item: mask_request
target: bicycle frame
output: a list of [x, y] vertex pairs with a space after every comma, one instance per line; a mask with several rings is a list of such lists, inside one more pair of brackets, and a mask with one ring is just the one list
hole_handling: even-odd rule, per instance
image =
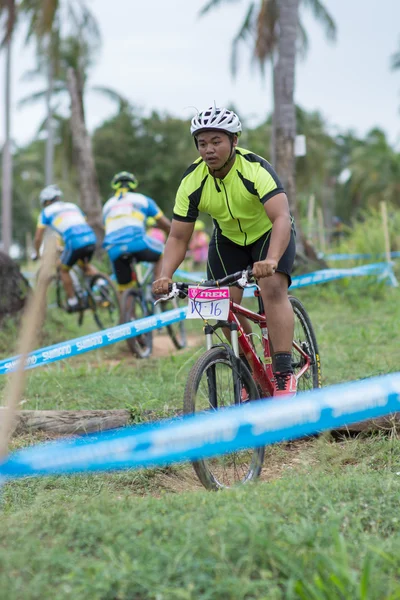
[[[266, 396], [273, 396], [273, 369], [270, 343], [268, 337], [261, 335], [264, 357], [264, 363], [258, 356], [253, 346], [249, 340], [238, 318], [238, 315], [244, 316], [250, 321], [258, 325], [260, 329], [267, 328], [266, 319], [264, 314], [257, 313], [238, 304], [231, 299], [228, 320], [223, 322], [218, 321], [217, 326], [210, 326], [210, 330], [205, 329], [207, 349], [211, 348], [213, 344], [212, 339], [212, 334], [215, 329], [221, 327], [226, 327], [231, 329], [231, 342], [235, 355], [239, 357], [239, 346], [250, 365], [254, 380], [262, 392]], [[310, 356], [293, 340], [293, 346], [296, 350], [303, 358], [305, 363], [296, 375], [297, 380], [310, 368], [311, 364]]]
[[143, 263], [134, 262], [132, 265], [132, 270], [135, 271], [137, 280], [139, 287], [144, 287], [152, 284], [154, 268], [154, 264], [150, 263], [146, 263], [146, 266], [143, 274], [142, 269]]

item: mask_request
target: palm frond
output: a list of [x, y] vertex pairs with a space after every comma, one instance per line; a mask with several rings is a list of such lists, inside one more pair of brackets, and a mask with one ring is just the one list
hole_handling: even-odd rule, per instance
[[245, 42], [251, 39], [254, 41], [255, 35], [255, 23], [254, 18], [255, 2], [251, 2], [248, 10], [244, 20], [238, 32], [234, 38], [232, 43], [231, 62], [231, 71], [234, 77], [236, 76], [238, 65], [237, 55], [238, 53], [238, 47], [241, 42]]
[[336, 24], [333, 18], [324, 6], [319, 0], [301, 0], [302, 5], [306, 6], [310, 9], [317, 21], [319, 21], [324, 27], [327, 38], [331, 41], [335, 41], [336, 39], [337, 31]]
[[13, 33], [15, 26], [17, 13], [16, 4], [15, 0], [0, 0], [0, 16], [5, 15], [5, 27], [4, 34], [0, 43], [0, 46], [3, 47], [9, 42]]
[[255, 46], [254, 51], [254, 56], [256, 60], [258, 60], [263, 73], [265, 62], [271, 55], [276, 44], [276, 26], [278, 19], [278, 9], [276, 0], [263, 0], [257, 18], [257, 29]]
[[199, 14], [198, 12], [199, 16], [202, 16], [206, 14], [211, 10], [215, 8], [217, 8], [221, 5], [225, 3], [236, 3], [242, 1], [240, 0], [210, 0], [204, 7], [200, 9]]
[[129, 102], [127, 98], [115, 90], [106, 86], [92, 86], [90, 89], [95, 92], [99, 93], [108, 98], [114, 102], [118, 104], [118, 106], [125, 105], [129, 105]]
[[400, 69], [400, 48], [398, 51], [391, 56], [391, 68], [392, 70], [396, 70]]
[[[44, 89], [24, 97], [19, 100], [17, 104], [17, 108], [23, 108], [39, 102], [45, 99], [47, 93], [47, 89]], [[54, 82], [53, 92], [53, 96], [56, 96], [66, 91], [66, 87], [65, 83], [61, 82]]]
[[99, 46], [101, 43], [101, 33], [96, 19], [93, 14], [88, 8], [83, 1], [79, 0], [79, 12], [72, 3], [68, 5], [68, 19], [72, 26], [72, 34], [82, 37], [92, 46]]
[[22, 75], [20, 79], [22, 81], [27, 82], [31, 82], [37, 80], [38, 78], [42, 78], [46, 75], [45, 74], [40, 65], [34, 69], [25, 71]]
[[[46, 115], [39, 125], [39, 126], [36, 130], [36, 132], [35, 137], [38, 138], [41, 133], [46, 130], [48, 117]], [[56, 112], [59, 108], [59, 104], [53, 108], [52, 120], [57, 121], [58, 125], [62, 120], [66, 119]]]
[[309, 49], [309, 40], [308, 35], [302, 23], [299, 18], [298, 25], [298, 47], [297, 52], [298, 50], [298, 55], [301, 59], [305, 59]]
[[39, 35], [43, 35], [51, 32], [54, 22], [55, 22], [57, 13], [59, 9], [60, 0], [42, 0], [41, 15], [39, 26]]

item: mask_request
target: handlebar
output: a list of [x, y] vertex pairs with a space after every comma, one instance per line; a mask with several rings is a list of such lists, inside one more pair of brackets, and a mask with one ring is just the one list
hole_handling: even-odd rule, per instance
[[[203, 287], [217, 287], [230, 286], [242, 280], [240, 283], [243, 287], [250, 282], [253, 277], [253, 273], [251, 268], [243, 271], [239, 271], [220, 279], [214, 280], [207, 280], [198, 283]], [[177, 290], [182, 293], [182, 298], [186, 295], [189, 286], [194, 284], [192, 283], [182, 282], [173, 283], [168, 285], [168, 293], [171, 294], [173, 290]]]

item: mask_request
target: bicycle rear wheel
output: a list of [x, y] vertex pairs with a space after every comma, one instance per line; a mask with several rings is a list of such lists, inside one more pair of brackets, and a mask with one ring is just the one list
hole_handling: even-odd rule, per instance
[[[184, 349], [187, 345], [187, 337], [186, 333], [185, 320], [183, 320], [166, 326], [168, 333], [176, 349]], [[164, 312], [175, 309], [179, 308], [178, 298], [174, 298], [169, 301], [160, 303], [162, 312]]]
[[[122, 323], [126, 323], [132, 321], [143, 318], [151, 314], [140, 292], [136, 290], [129, 289], [124, 292], [121, 301], [121, 307]], [[132, 353], [139, 358], [145, 358], [149, 357], [152, 351], [153, 340], [152, 331], [127, 339], [127, 344]]]
[[[184, 397], [184, 414], [191, 414], [198, 412], [221, 410], [229, 406], [241, 404], [242, 395], [246, 397], [246, 401], [259, 399], [259, 394], [256, 386], [248, 369], [230, 354], [227, 349], [222, 346], [216, 346], [204, 353], [193, 366], [188, 376]], [[259, 476], [264, 458], [264, 447], [243, 449], [227, 454], [192, 462], [195, 471], [203, 486], [211, 491], [242, 484], [255, 479]]]
[[120, 308], [118, 294], [110, 278], [106, 275], [100, 273], [93, 276], [89, 281], [90, 296], [93, 302], [88, 303], [92, 309], [94, 320], [101, 330], [118, 325], [120, 322]]
[[56, 277], [56, 302], [58, 307], [66, 311], [67, 311], [68, 306], [67, 302], [68, 298], [66, 294], [65, 290], [60, 277], [58, 274]]
[[293, 308], [295, 324], [294, 335], [294, 344], [292, 348], [292, 358], [294, 373], [297, 374], [304, 366], [306, 363], [305, 353], [310, 359], [310, 367], [298, 380], [298, 391], [305, 391], [322, 387], [320, 358], [316, 338], [310, 318], [305, 308], [298, 298], [290, 296], [289, 299]]

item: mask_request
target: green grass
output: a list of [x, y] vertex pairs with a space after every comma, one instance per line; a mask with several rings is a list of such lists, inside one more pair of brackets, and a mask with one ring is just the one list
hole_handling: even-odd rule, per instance
[[[30, 479], [6, 484], [2, 498], [3, 518], [0, 523], [0, 596], [9, 600], [49, 598], [82, 600], [269, 599], [343, 600], [352, 599], [400, 599], [400, 532], [398, 510], [400, 478], [400, 442], [394, 433], [336, 441], [325, 435], [318, 439], [268, 447], [261, 482], [216, 494], [203, 491], [189, 465], [118, 473]], [[181, 407], [185, 378], [199, 351], [196, 347], [158, 360], [139, 361], [130, 356], [124, 343], [31, 371], [23, 408], [131, 408], [139, 420], [143, 412], [151, 409], [162, 417]], [[399, 370], [400, 354], [396, 331], [400, 316], [399, 291], [364, 279], [307, 288], [297, 294], [310, 312], [320, 347], [324, 385], [374, 376]], [[71, 324], [63, 329], [49, 317], [42, 337], [53, 342], [74, 337]], [[32, 443], [39, 438], [30, 436], [13, 440], [13, 448]], [[6, 357], [4, 343], [11, 335], [0, 337], [0, 347]]]
[[398, 579], [400, 542], [397, 512], [400, 483], [398, 476], [386, 470], [355, 473], [355, 467], [348, 467], [337, 476], [336, 468], [325, 472], [313, 465], [313, 472], [288, 472], [279, 480], [215, 494], [197, 492], [163, 495], [159, 498], [134, 496], [129, 488], [121, 489], [117, 479], [113, 488], [105, 477], [48, 479], [40, 492], [21, 497], [17, 489], [25, 484], [13, 486], [13, 509], [7, 511], [0, 525], [0, 585], [5, 598], [11, 600], [20, 598], [129, 599], [143, 598], [166, 599], [184, 598], [191, 599], [273, 599], [379, 599], [400, 597]]

